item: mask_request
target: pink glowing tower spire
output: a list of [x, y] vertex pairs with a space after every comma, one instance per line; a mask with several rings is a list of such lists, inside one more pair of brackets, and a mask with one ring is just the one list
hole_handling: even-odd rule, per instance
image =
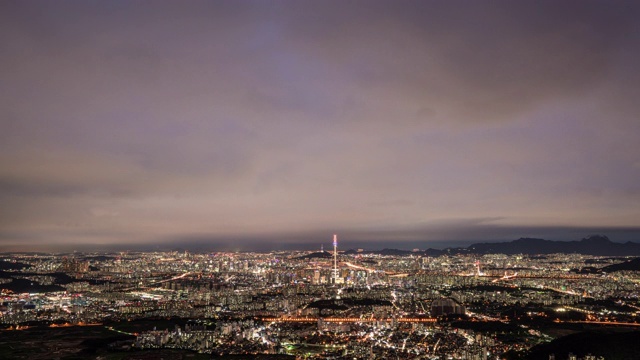
[[337, 236], [335, 233], [333, 236], [334, 257], [334, 261], [333, 278], [333, 283], [336, 284], [337, 282], [338, 275], [337, 262]]

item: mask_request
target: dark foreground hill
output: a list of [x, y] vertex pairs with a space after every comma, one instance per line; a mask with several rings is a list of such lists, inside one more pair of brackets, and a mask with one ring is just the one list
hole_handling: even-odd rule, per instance
[[602, 271], [608, 273], [619, 271], [640, 271], [640, 258], [636, 258], [619, 264], [613, 264], [602, 268]]
[[587, 355], [591, 354], [597, 358], [601, 356], [608, 360], [625, 360], [640, 359], [640, 331], [632, 331], [630, 332], [586, 332], [574, 334], [559, 338], [549, 343], [539, 345], [532, 348], [530, 354], [524, 358], [530, 360], [548, 360], [550, 354], [555, 354], [555, 359], [567, 359], [570, 352], [579, 358], [583, 358]]

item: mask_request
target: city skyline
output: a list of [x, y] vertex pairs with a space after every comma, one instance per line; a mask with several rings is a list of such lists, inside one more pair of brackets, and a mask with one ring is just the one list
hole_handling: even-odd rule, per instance
[[[640, 259], [611, 252], [595, 255], [586, 247], [552, 253], [527, 252], [477, 254], [446, 252], [433, 256], [415, 252], [396, 253], [346, 252], [336, 255], [305, 251], [197, 253], [172, 251], [124, 252], [100, 254], [77, 251], [65, 254], [39, 253], [6, 254], [0, 261], [0, 280], [2, 299], [0, 306], [0, 348], [5, 358], [42, 359], [76, 357], [102, 359], [106, 355], [123, 359], [158, 358], [181, 353], [198, 360], [228, 355], [285, 360], [301, 355], [306, 358], [367, 359], [393, 358], [412, 359], [450, 358], [455, 359], [492, 359], [496, 358], [594, 360], [633, 358], [638, 351], [638, 313], [637, 282]], [[589, 340], [571, 341], [577, 337]]]
[[0, 88], [0, 251], [103, 247], [210, 245], [243, 250], [270, 242], [273, 248], [330, 244], [331, 234], [339, 234], [342, 244], [368, 243], [377, 248], [457, 244], [534, 237], [552, 240], [578, 240], [592, 234], [604, 234], [615, 242], [640, 241], [640, 106], [637, 101], [640, 46], [639, 4], [632, 1], [453, 1], [191, 2], [142, 2], [7, 1], [0, 4], [0, 64], [4, 70]]

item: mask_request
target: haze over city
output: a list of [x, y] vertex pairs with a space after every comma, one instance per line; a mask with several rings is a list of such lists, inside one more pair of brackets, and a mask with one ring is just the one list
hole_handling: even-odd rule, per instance
[[630, 1], [200, 1], [178, 2], [90, 1], [3, 1], [0, 5], [0, 110], [0, 251], [72, 248], [205, 244], [234, 249], [328, 245], [334, 232], [346, 243], [379, 247], [429, 246], [535, 237], [557, 240], [577, 240], [595, 232], [605, 234], [614, 241], [640, 241], [640, 107], [638, 100], [640, 45], [639, 2]]

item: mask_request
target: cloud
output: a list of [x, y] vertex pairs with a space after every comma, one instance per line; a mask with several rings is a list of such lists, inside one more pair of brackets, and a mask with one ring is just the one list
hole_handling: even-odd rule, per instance
[[[118, 241], [120, 235], [139, 242], [195, 236], [256, 236], [260, 234], [298, 234], [310, 230], [381, 231], [404, 239], [416, 227], [437, 219], [499, 219], [503, 226], [631, 226], [640, 215], [637, 200], [639, 126], [634, 69], [638, 60], [637, 4], [590, 2], [355, 2], [331, 1], [298, 3], [228, 2], [181, 4], [161, 1], [150, 7], [130, 2], [37, 4], [26, 2], [4, 4], [0, 17], [1, 66], [6, 69], [0, 89], [0, 154], [0, 230], [13, 234], [28, 231], [36, 239], [48, 233], [58, 241]], [[460, 238], [455, 227], [430, 226], [444, 237]]]
[[96, 208], [98, 207], [94, 208], [91, 208], [90, 211], [91, 215], [95, 216], [96, 217], [115, 217], [120, 216], [120, 213], [116, 211], [111, 210], [102, 208]]

